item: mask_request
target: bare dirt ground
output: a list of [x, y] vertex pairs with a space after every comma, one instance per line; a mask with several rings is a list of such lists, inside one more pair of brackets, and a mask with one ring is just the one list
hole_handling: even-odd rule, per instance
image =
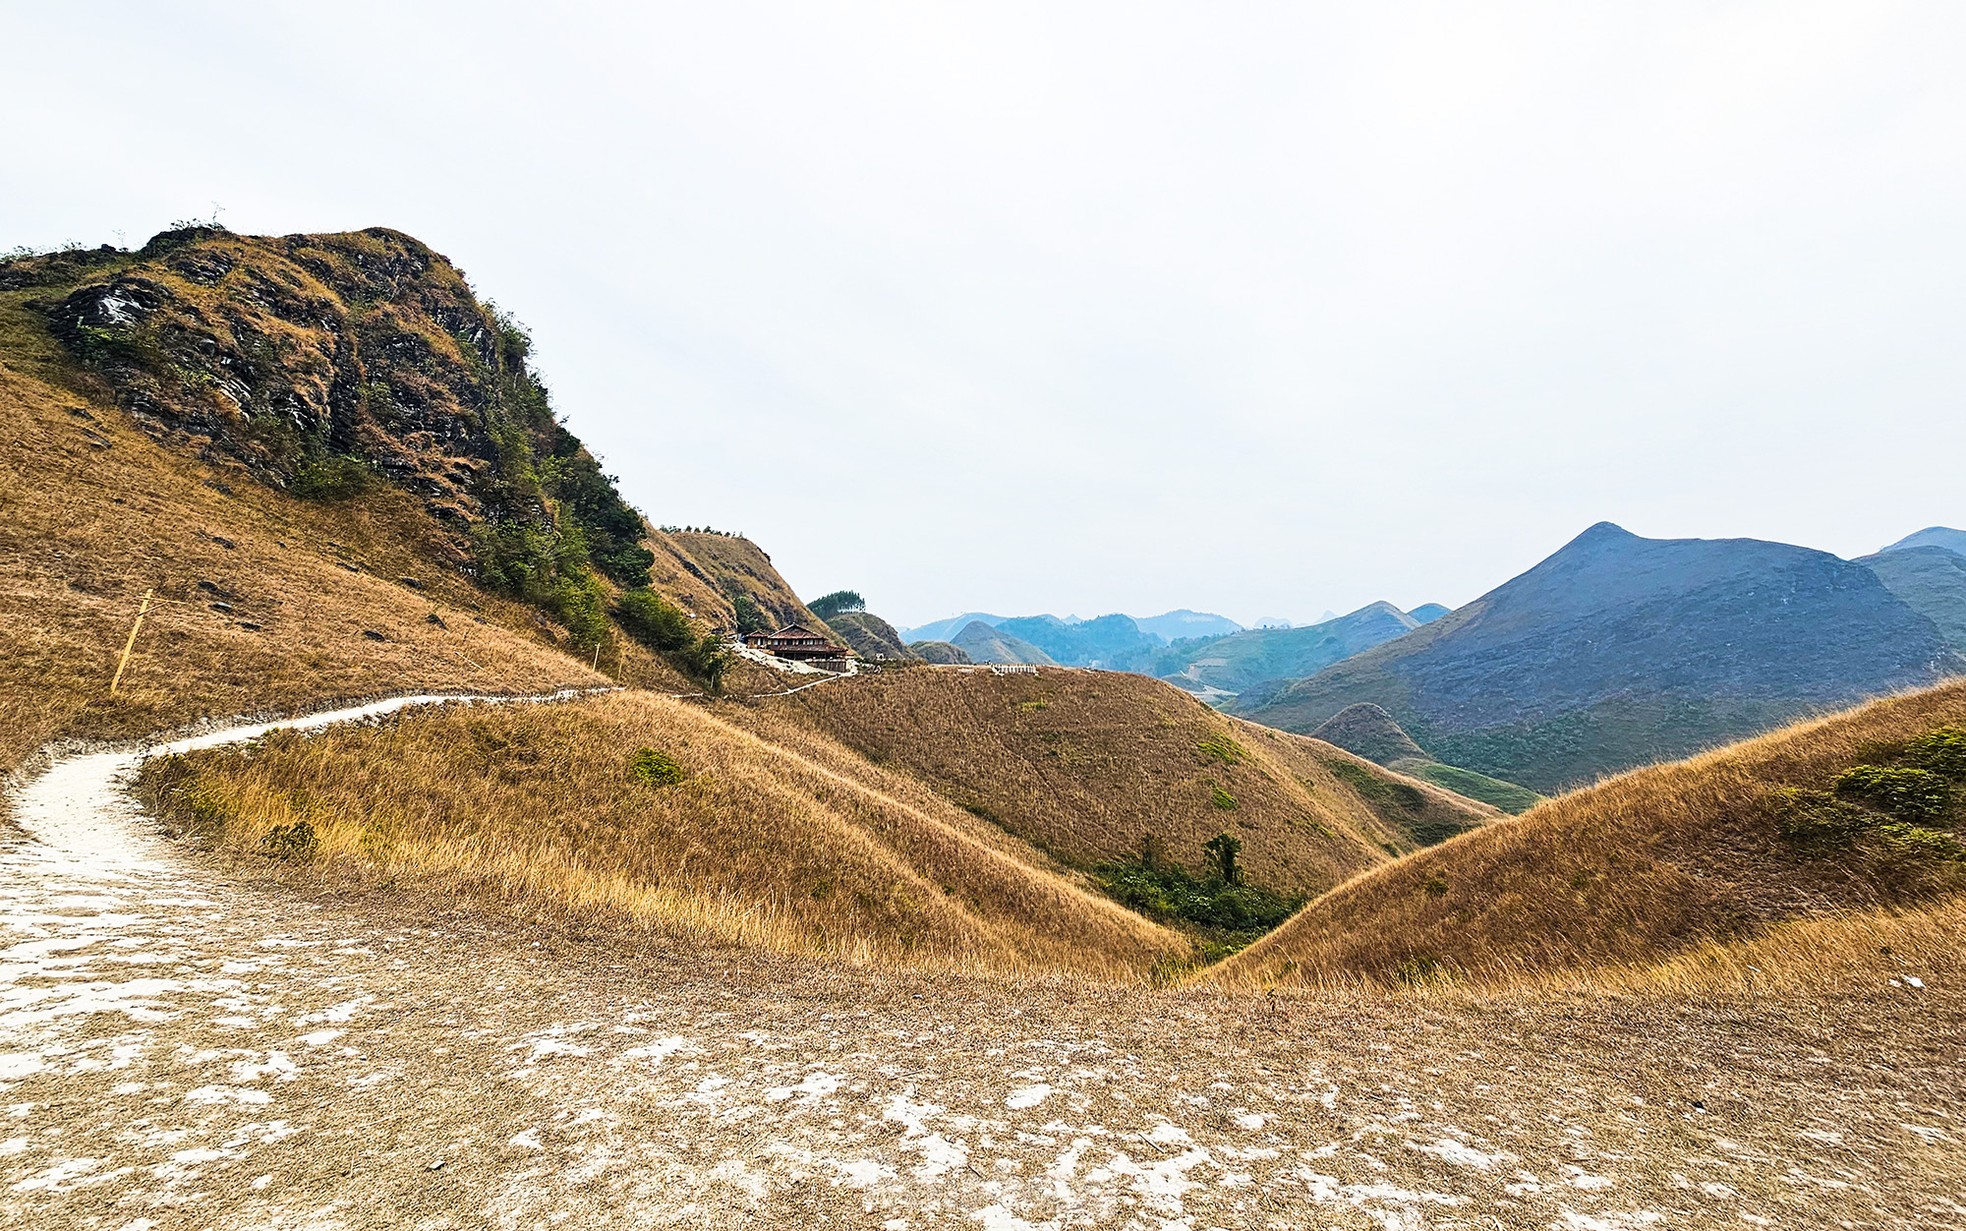
[[60, 759], [11, 798], [16, 827], [0, 827], [0, 1226], [30, 1228], [882, 1227], [1397, 1228], [1966, 1227], [1966, 994], [1924, 979], [1858, 989], [1836, 1002], [1747, 1001], [1267, 998], [855, 971], [508, 923], [406, 897], [328, 898], [228, 875], [158, 836], [118, 788], [136, 759], [114, 751]]

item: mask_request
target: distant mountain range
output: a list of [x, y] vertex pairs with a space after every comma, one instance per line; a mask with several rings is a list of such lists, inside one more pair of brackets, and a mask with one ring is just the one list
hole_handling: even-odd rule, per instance
[[1680, 756], [1808, 714], [1966, 671], [1966, 557], [1942, 544], [1966, 544], [1966, 535], [1935, 527], [1856, 563], [1810, 549], [1754, 540], [1649, 540], [1601, 522], [1527, 572], [1446, 616], [1279, 689], [1241, 696], [1224, 708], [1286, 730], [1311, 732], [1351, 705], [1375, 703], [1423, 747], [1452, 764], [1546, 792], [1649, 761]]
[[1008, 617], [976, 610], [900, 631], [906, 641], [950, 641], [970, 623], [979, 621], [992, 627], [999, 627], [1010, 621], [1050, 621], [1060, 625], [1075, 626], [1122, 618], [1130, 620], [1138, 633], [1152, 643], [1165, 644], [1185, 639], [1219, 636], [1241, 631], [1244, 626], [1227, 617], [1212, 613], [1181, 609], [1147, 617], [1104, 616], [1089, 620], [1048, 615]]
[[[1266, 683], [1282, 684], [1416, 628], [1448, 610], [1433, 603], [1406, 614], [1390, 604], [1377, 603], [1343, 617], [1330, 616], [1316, 625], [1292, 627], [1287, 622], [1247, 629], [1224, 616], [1184, 609], [1142, 619], [1117, 613], [1084, 620], [1050, 615], [1007, 617], [975, 611], [901, 632], [909, 645], [942, 642], [961, 646], [977, 662], [1029, 662], [1032, 649], [1054, 664], [1139, 672], [1165, 678], [1206, 698], [1216, 698]], [[1010, 649], [999, 651], [976, 625], [995, 632]], [[989, 656], [1000, 652], [1013, 656], [999, 659]]]

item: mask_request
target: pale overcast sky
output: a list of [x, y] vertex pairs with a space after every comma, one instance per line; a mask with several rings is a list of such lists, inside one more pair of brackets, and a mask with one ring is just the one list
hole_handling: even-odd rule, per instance
[[1966, 5], [1944, 2], [957, 5], [0, 3], [6, 129], [0, 146], [0, 246], [142, 241], [175, 219], [206, 215], [253, 234], [395, 226], [432, 244], [531, 326], [558, 406], [653, 520], [746, 530], [806, 596], [849, 585], [904, 625], [967, 610], [1149, 613], [1179, 606], [1301, 619], [1375, 600], [1465, 602], [1604, 518], [1647, 536], [1766, 537], [1857, 555], [1931, 523], [1961, 524], [1966, 414]]

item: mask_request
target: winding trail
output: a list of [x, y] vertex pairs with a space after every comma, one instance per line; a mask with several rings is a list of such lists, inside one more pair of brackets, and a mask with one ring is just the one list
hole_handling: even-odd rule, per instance
[[1826, 1030], [1819, 1012], [1760, 1008], [1751, 1024], [1720, 1010], [1434, 1010], [1387, 1004], [1337, 1006], [870, 972], [539, 930], [401, 898], [330, 899], [232, 879], [160, 836], [126, 791], [143, 756], [255, 738], [270, 729], [356, 720], [450, 698], [412, 697], [280, 723], [238, 727], [140, 749], [62, 755], [12, 794], [15, 828], [0, 826], [0, 1225], [40, 1229], [638, 1226], [1107, 1227], [1615, 1228], [1755, 1225], [1952, 1226], [1964, 1218], [1957, 1058], [1908, 1039], [1903, 1021], [1959, 1012], [1958, 998], [1857, 1005], [1855, 1025]]

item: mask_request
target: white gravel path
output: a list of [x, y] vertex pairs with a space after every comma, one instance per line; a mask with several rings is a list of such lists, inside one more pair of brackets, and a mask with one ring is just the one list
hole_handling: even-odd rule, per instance
[[[1900, 1098], [1871, 1145], [1832, 1095], [1844, 1078], [1824, 1068], [1783, 1106], [1821, 1106], [1774, 1150], [1748, 1108], [1732, 1119], [1724, 1076], [1670, 1073], [1672, 1042], [1655, 1049], [1660, 1075], [1607, 1073], [1582, 1054], [1512, 1053], [1505, 1069], [1478, 1035], [1456, 1040], [1390, 1013], [1354, 1029], [1257, 1004], [1084, 988], [1051, 989], [874, 976], [703, 954], [660, 954], [380, 902], [338, 903], [229, 879], [157, 834], [124, 790], [141, 754], [126, 750], [62, 755], [9, 799], [17, 828], [0, 827], [0, 1226], [40, 1229], [647, 1226], [1072, 1228], [1495, 1227], [1803, 1226], [1822, 1203], [1881, 1212], [1852, 1226], [1945, 1225], [1940, 1195], [1893, 1190], [1896, 1164], [1915, 1151], [1957, 1152], [1966, 1135], [1945, 1108]], [[1702, 1081], [1710, 1109], [1662, 1104], [1658, 1088]], [[155, 752], [255, 737], [262, 725], [176, 741]], [[312, 726], [382, 713], [367, 707], [309, 719]]]

